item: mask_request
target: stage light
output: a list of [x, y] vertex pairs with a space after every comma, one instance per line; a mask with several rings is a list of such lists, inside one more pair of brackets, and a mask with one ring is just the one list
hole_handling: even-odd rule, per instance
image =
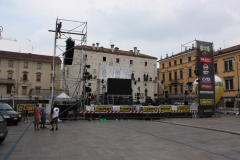
[[85, 65], [86, 68], [90, 68], [90, 65]]

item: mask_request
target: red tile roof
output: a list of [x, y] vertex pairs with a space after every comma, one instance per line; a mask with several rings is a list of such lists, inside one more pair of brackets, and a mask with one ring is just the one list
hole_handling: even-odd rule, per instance
[[[28, 53], [22, 53], [16, 52], [4, 51], [0, 50], [0, 57], [9, 58], [24, 59], [34, 60], [45, 61], [53, 62], [53, 56], [40, 55]], [[58, 57], [55, 58], [56, 62], [61, 62], [61, 59]]]
[[116, 54], [130, 56], [139, 57], [152, 59], [156, 59], [158, 58], [147, 55], [143, 54], [140, 53], [139, 55], [135, 55], [133, 51], [125, 51], [116, 49], [115, 48], [113, 53], [112, 50], [107, 48], [99, 47], [97, 51], [97, 47], [96, 46], [94, 51], [92, 46], [78, 46], [76, 47], [74, 48], [77, 49], [83, 49], [81, 48], [91, 51], [102, 52], [112, 54]]

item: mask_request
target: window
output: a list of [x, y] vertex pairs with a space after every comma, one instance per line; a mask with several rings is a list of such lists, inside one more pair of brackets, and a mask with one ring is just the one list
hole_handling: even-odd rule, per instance
[[192, 76], [192, 68], [189, 68], [189, 78], [193, 77]]
[[172, 75], [170, 71], [169, 74], [169, 80], [172, 80]]
[[7, 93], [11, 93], [12, 87], [13, 86], [7, 86]]
[[36, 81], [41, 81], [41, 75], [39, 73], [36, 78]]
[[214, 63], [214, 72], [217, 73], [218, 73], [217, 64], [218, 63]]
[[225, 79], [225, 84], [226, 90], [233, 90], [234, 88], [233, 83], [233, 79]]
[[177, 79], [177, 71], [174, 71], [174, 78], [176, 82]]
[[174, 60], [174, 65], [177, 65], [177, 60]]
[[40, 93], [40, 87], [36, 87], [36, 93]]
[[133, 64], [133, 60], [130, 60], [130, 64]]
[[188, 62], [191, 62], [191, 56], [188, 57]]
[[174, 88], [174, 93], [177, 94], [177, 85], [175, 85]]
[[13, 61], [11, 60], [9, 60], [9, 64], [8, 65], [9, 67], [13, 67]]
[[116, 58], [116, 63], [119, 63], [120, 61], [120, 59], [118, 58]]
[[133, 81], [134, 77], [134, 73], [132, 73], [131, 78]]
[[144, 74], [143, 76], [143, 80], [146, 81], [148, 81], [148, 74], [146, 75]]
[[180, 88], [182, 94], [183, 92], [183, 85], [180, 85]]
[[169, 86], [169, 93], [172, 93], [172, 86]]
[[51, 70], [53, 70], [53, 63], [51, 66]]
[[106, 57], [103, 57], [103, 61], [106, 61]]
[[225, 72], [229, 71], [233, 71], [233, 67], [232, 60], [226, 60], [228, 61], [224, 61], [224, 64]]
[[67, 67], [67, 77], [69, 77], [69, 69], [71, 68]]
[[145, 66], [147, 66], [147, 62], [145, 62]]
[[149, 90], [145, 89], [145, 96], [148, 96], [148, 91]]
[[162, 73], [162, 80], [165, 81], [165, 73]]
[[12, 73], [9, 72], [8, 75], [8, 79], [12, 79]]
[[162, 67], [163, 69], [165, 67], [163, 62]]
[[28, 68], [28, 62], [24, 62], [24, 68]]
[[22, 94], [25, 95], [27, 94], [27, 87], [26, 86], [22, 86]]
[[23, 81], [27, 81], [27, 73], [23, 73]]
[[41, 63], [37, 63], [37, 69], [41, 69], [42, 65]]
[[169, 67], [171, 67], [171, 62], [169, 62]]
[[181, 68], [180, 73], [180, 79], [183, 79], [183, 70]]
[[179, 59], [179, 64], [182, 64], [182, 59], [183, 58]]

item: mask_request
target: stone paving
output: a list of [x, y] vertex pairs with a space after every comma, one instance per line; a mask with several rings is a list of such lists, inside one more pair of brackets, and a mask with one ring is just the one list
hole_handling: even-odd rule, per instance
[[49, 128], [38, 131], [34, 131], [34, 124], [20, 122], [17, 126], [9, 126], [9, 134], [6, 140], [0, 146], [0, 159], [12, 159], [16, 160], [39, 159], [43, 160], [54, 159], [79, 160], [83, 159], [98, 160], [113, 160], [158, 160], [165, 159], [169, 160], [176, 159], [181, 160], [192, 159], [196, 160], [209, 159], [240, 159], [240, 135], [200, 128], [179, 125], [173, 123], [179, 123], [187, 125], [195, 125], [203, 127], [210, 127], [239, 132], [240, 116], [230, 115], [223, 115], [219, 118], [180, 119], [182, 118], [166, 119], [162, 121], [122, 120], [110, 120], [105, 122], [97, 121], [65, 121], [65, 123], [59, 124], [59, 131], [50, 131], [51, 126], [46, 126]]

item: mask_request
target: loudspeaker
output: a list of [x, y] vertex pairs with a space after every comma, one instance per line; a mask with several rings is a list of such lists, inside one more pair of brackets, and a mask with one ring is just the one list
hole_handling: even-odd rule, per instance
[[70, 38], [69, 37], [66, 41], [66, 50], [64, 60], [64, 64], [67, 65], [72, 65], [74, 51], [75, 41], [74, 41]]
[[186, 91], [185, 89], [185, 95], [189, 94], [188, 93], [187, 89]]
[[188, 105], [188, 101], [186, 99], [184, 102], [184, 105]]

